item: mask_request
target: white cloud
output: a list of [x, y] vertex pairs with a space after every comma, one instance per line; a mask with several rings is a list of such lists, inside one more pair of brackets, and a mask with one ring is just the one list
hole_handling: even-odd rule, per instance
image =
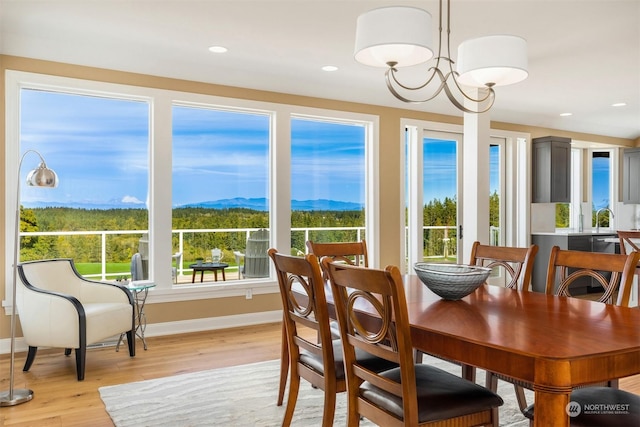
[[121, 202], [124, 203], [142, 204], [144, 203], [134, 196], [131, 196], [127, 195], [122, 198]]

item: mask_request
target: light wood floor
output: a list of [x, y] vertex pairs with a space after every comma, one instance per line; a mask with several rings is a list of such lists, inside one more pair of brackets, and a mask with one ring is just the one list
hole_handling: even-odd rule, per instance
[[[64, 357], [62, 350], [49, 350], [39, 353], [29, 373], [22, 373], [25, 353], [16, 354], [15, 388], [28, 388], [34, 391], [34, 400], [12, 407], [0, 408], [0, 425], [27, 427], [113, 426], [99, 396], [98, 387], [169, 376], [184, 373], [270, 360], [279, 358], [281, 332], [279, 323], [216, 331], [148, 338], [148, 350], [144, 352], [141, 342], [137, 343], [137, 356], [130, 359], [125, 345], [116, 353], [113, 347], [88, 350], [85, 380], [81, 382], [76, 381], [74, 356]], [[620, 388], [640, 394], [640, 375], [620, 380]], [[8, 380], [5, 373], [9, 368], [9, 358], [5, 354], [0, 365], [2, 378], [0, 390], [8, 390]]]

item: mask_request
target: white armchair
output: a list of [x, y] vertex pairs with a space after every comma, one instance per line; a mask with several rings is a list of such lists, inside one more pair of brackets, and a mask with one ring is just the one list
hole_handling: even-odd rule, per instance
[[126, 333], [130, 356], [135, 357], [134, 301], [130, 292], [120, 285], [87, 280], [78, 273], [71, 259], [52, 259], [20, 263], [18, 267], [19, 281], [16, 295], [18, 312], [25, 342], [29, 347], [27, 358], [23, 370], [28, 371], [34, 361], [38, 347], [51, 347], [64, 348], [67, 356], [75, 349], [77, 377], [79, 381], [84, 379], [86, 352], [86, 346], [113, 336], [117, 337], [122, 333]]

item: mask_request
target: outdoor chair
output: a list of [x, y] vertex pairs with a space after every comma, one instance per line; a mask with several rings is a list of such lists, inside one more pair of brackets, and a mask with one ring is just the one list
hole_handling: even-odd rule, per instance
[[182, 252], [178, 252], [173, 255], [172, 256], [172, 261], [175, 265], [176, 266], [172, 266], [172, 275], [173, 283], [177, 284], [178, 282], [178, 274], [179, 274], [182, 263]]
[[112, 283], [104, 283], [85, 279], [78, 273], [72, 259], [52, 259], [46, 260], [25, 262], [18, 265], [19, 283], [16, 294], [21, 326], [25, 342], [28, 346], [28, 354], [23, 370], [28, 371], [34, 361], [38, 347], [64, 348], [67, 357], [75, 348], [77, 381], [84, 380], [87, 346], [126, 333], [130, 357], [135, 357], [135, 334], [134, 301], [131, 293], [125, 287]]
[[132, 255], [130, 268], [131, 276], [132, 281], [144, 280], [144, 272], [141, 254], [140, 253], [136, 253]]
[[245, 253], [234, 251], [235, 259], [239, 270], [239, 277], [250, 278], [260, 278], [269, 277], [269, 257], [267, 252], [269, 248], [269, 232], [265, 229], [261, 229], [253, 232], [247, 240]]

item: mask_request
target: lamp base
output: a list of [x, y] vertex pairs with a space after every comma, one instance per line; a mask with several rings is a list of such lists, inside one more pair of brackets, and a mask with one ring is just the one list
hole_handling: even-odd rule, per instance
[[0, 392], [0, 407], [14, 406], [32, 400], [34, 392], [28, 389], [13, 389], [13, 397], [11, 400], [9, 391]]

